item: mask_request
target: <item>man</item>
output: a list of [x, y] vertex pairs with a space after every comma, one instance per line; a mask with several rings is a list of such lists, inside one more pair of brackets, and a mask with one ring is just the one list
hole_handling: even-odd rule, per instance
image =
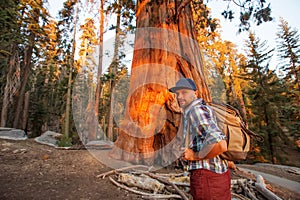
[[188, 169], [190, 172], [190, 184], [191, 194], [194, 200], [210, 200], [214, 199], [219, 200], [231, 200], [230, 181], [230, 170], [229, 172], [227, 161], [220, 158], [220, 154], [227, 150], [225, 136], [217, 126], [216, 119], [211, 108], [205, 104], [202, 98], [197, 98], [198, 94], [194, 81], [187, 78], [182, 78], [177, 82], [175, 87], [170, 88], [170, 91], [176, 94], [179, 105], [183, 110], [183, 132], [185, 147], [183, 158], [188, 161]]

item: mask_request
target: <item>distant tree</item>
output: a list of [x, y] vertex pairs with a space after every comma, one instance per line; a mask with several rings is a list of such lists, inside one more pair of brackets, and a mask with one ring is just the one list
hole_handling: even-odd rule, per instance
[[275, 72], [269, 69], [270, 58], [274, 49], [269, 50], [266, 45], [266, 41], [262, 42], [257, 38], [256, 38], [254, 33], [250, 33], [247, 43], [247, 48], [248, 56], [247, 65], [244, 66], [246, 74], [243, 76], [248, 82], [249, 86], [246, 92], [250, 100], [247, 104], [249, 115], [249, 124], [253, 130], [265, 138], [265, 143], [261, 144], [262, 154], [268, 158], [274, 163], [277, 163], [276, 147], [277, 149], [279, 141], [278, 139], [282, 134], [282, 130], [280, 126], [280, 118], [279, 120], [280, 109], [279, 102], [282, 101], [282, 94], [284, 91], [283, 84], [277, 76]]
[[59, 123], [61, 117], [61, 113], [62, 109], [57, 105], [61, 105], [61, 100], [58, 88], [60, 80], [61, 72], [59, 59], [58, 54], [59, 49], [57, 43], [57, 23], [53, 20], [49, 20], [49, 23], [44, 26], [46, 36], [40, 42], [40, 47], [39, 45], [40, 53], [39, 60], [37, 61], [36, 66], [32, 71], [34, 75], [31, 88], [32, 97], [30, 99], [30, 109], [29, 121], [31, 125], [30, 129], [31, 131], [31, 136], [34, 137], [39, 136], [41, 132], [49, 129], [58, 131], [60, 130]]
[[244, 81], [238, 77], [239, 73], [239, 66], [243, 61], [245, 56], [238, 54], [236, 46], [232, 43], [228, 41], [223, 41], [219, 32], [220, 28], [219, 20], [211, 18], [209, 8], [202, 4], [193, 2], [192, 6], [193, 10], [193, 17], [196, 36], [204, 55], [204, 61], [208, 87], [211, 89], [212, 99], [225, 102], [239, 109], [242, 115], [246, 120], [246, 112], [244, 104], [242, 88], [242, 84]]
[[75, 129], [70, 115], [71, 111], [71, 97], [73, 86], [74, 77], [78, 72], [79, 68], [75, 61], [76, 40], [77, 28], [78, 21], [79, 15], [78, 0], [68, 0], [63, 3], [63, 8], [59, 11], [58, 30], [57, 32], [58, 44], [57, 44], [60, 50], [58, 53], [60, 59], [61, 69], [61, 78], [59, 86], [62, 95], [60, 101], [62, 102], [61, 107], [61, 112], [60, 112], [62, 124], [62, 131], [66, 138], [72, 137], [72, 127]]
[[134, 2], [130, 0], [118, 0], [113, 2], [107, 7], [106, 12], [108, 14], [116, 14], [116, 22], [110, 28], [110, 30], [115, 30], [115, 37], [114, 44], [113, 59], [109, 67], [108, 72], [105, 76], [107, 79], [109, 95], [109, 107], [106, 117], [108, 123], [107, 126], [107, 135], [110, 140], [113, 140], [113, 128], [115, 123], [113, 119], [114, 119], [114, 113], [116, 112], [115, 105], [115, 95], [113, 92], [117, 83], [120, 78], [124, 77], [124, 67], [127, 67], [121, 62], [127, 54], [121, 50], [124, 45], [124, 41], [127, 33], [133, 30], [134, 9], [135, 7]]
[[[290, 89], [294, 90], [296, 89], [299, 93], [300, 91], [300, 40], [298, 32], [296, 29], [291, 30], [293, 29], [287, 24], [289, 23], [282, 18], [280, 20], [279, 29], [276, 35], [277, 35], [277, 49], [280, 60], [279, 62], [280, 70], [282, 70], [287, 81], [293, 83], [294, 86]], [[300, 97], [298, 93], [299, 99]]]
[[292, 29], [288, 24], [289, 23], [282, 18], [280, 20], [279, 29], [277, 33], [277, 48], [279, 59], [280, 57], [279, 68], [283, 75], [283, 79], [285, 86], [285, 91], [282, 95], [286, 98], [282, 102], [281, 119], [282, 123], [286, 130], [287, 134], [296, 140], [300, 138], [299, 130], [300, 128], [300, 123], [299, 119], [300, 113], [300, 54], [300, 40], [298, 32], [296, 29]]
[[[2, 19], [7, 20], [12, 22], [10, 26], [10, 33], [16, 33], [16, 35], [10, 38], [13, 40], [6, 40], [11, 43], [10, 46], [12, 52], [5, 57], [10, 61], [6, 85], [9, 89], [4, 92], [5, 94], [4, 101], [6, 101], [3, 105], [8, 105], [7, 98], [7, 91], [9, 90], [14, 94], [19, 94], [14, 96], [13, 103], [10, 107], [12, 123], [8, 124], [6, 122], [7, 117], [6, 111], [9, 110], [3, 106], [2, 113], [2, 121], [4, 125], [8, 125], [12, 127], [25, 129], [28, 113], [28, 104], [30, 92], [30, 83], [32, 76], [32, 71], [40, 55], [39, 43], [45, 36], [44, 26], [47, 22], [49, 15], [43, 4], [42, 0], [36, 1], [24, 1], [16, 2], [16, 4], [12, 4], [12, 1], [0, 3], [2, 5], [7, 6], [8, 15]], [[12, 83], [16, 74], [18, 78], [19, 87], [15, 87]], [[5, 37], [10, 36], [5, 33]], [[13, 87], [15, 91], [12, 90]], [[14, 95], [10, 96], [10, 98]]]
[[[1, 111], [0, 126], [4, 127], [7, 126], [11, 126], [11, 123], [9, 123], [9, 113], [13, 113], [12, 106], [14, 103], [14, 98], [18, 91], [20, 86], [20, 70], [19, 53], [18, 42], [22, 43], [23, 38], [19, 31], [18, 18], [18, 5], [15, 1], [11, 0], [5, 1], [1, 0], [0, 7], [0, 65], [0, 91], [3, 97], [0, 99]], [[10, 120], [12, 117], [10, 115]]]
[[94, 20], [90, 18], [86, 18], [84, 24], [80, 26], [81, 31], [80, 40], [80, 44], [79, 53], [80, 59], [78, 60], [81, 66], [81, 70], [80, 71], [87, 75], [88, 94], [87, 99], [88, 105], [86, 108], [85, 113], [88, 113], [85, 115], [86, 123], [90, 125], [87, 126], [89, 130], [88, 135], [89, 140], [95, 140], [97, 136], [96, 132], [97, 122], [98, 122], [97, 117], [94, 112], [95, 99], [94, 96], [96, 90], [97, 84], [97, 80], [94, 80], [94, 74], [97, 73], [97, 61], [95, 60], [96, 46], [99, 44], [97, 39], [95, 30], [96, 30], [95, 24]]

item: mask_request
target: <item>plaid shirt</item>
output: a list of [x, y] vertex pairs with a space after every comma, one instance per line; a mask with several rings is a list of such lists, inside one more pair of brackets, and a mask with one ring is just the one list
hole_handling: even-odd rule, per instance
[[[210, 107], [205, 105], [205, 102], [201, 99], [197, 99], [190, 104], [184, 111], [183, 120], [183, 132], [184, 138], [186, 137], [187, 129], [189, 129], [189, 147], [195, 152], [199, 152], [203, 147], [203, 146], [216, 143], [222, 140], [226, 137], [217, 126], [215, 115]], [[228, 166], [227, 161], [222, 159], [218, 156], [210, 159], [201, 160], [197, 161], [188, 161], [188, 170], [201, 169], [206, 169], [218, 173], [223, 173], [228, 170]]]

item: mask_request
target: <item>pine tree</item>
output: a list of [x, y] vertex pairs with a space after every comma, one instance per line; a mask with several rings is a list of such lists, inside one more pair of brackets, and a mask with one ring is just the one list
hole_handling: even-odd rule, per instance
[[[8, 3], [1, 3], [1, 4], [9, 7], [6, 11], [8, 11], [10, 18], [7, 22], [12, 22], [10, 26], [10, 33], [17, 33], [8, 40], [10, 49], [10, 54], [6, 56], [6, 62], [9, 62], [6, 85], [9, 89], [4, 91], [4, 102], [2, 108], [2, 116], [1, 123], [17, 128], [26, 129], [27, 123], [28, 110], [30, 91], [31, 86], [30, 85], [32, 78], [32, 69], [35, 67], [39, 57], [40, 51], [39, 47], [42, 40], [46, 37], [43, 27], [47, 23], [49, 16], [48, 12], [44, 7], [44, 1], [38, 0], [36, 1], [26, 1], [14, 2], [10, 1]], [[16, 96], [11, 95], [9, 97], [11, 104], [9, 108], [11, 112], [9, 117], [7, 117], [8, 104], [7, 99], [9, 95], [5, 95], [10, 92], [19, 94]], [[19, 87], [14, 86], [15, 82], [14, 77], [17, 74]], [[4, 34], [3, 37], [8, 37], [9, 35]], [[7, 124], [6, 119], [11, 119]], [[13, 87], [16, 91], [11, 91]], [[4, 16], [5, 21], [7, 17]], [[1, 12], [5, 15], [5, 12]]]
[[245, 70], [244, 78], [248, 80], [249, 87], [246, 92], [248, 97], [250, 100], [247, 105], [249, 116], [249, 124], [253, 130], [261, 135], [265, 138], [265, 142], [260, 146], [262, 155], [274, 163], [277, 162], [278, 155], [276, 154], [277, 148], [280, 147], [278, 138], [282, 135], [282, 130], [280, 127], [280, 118], [279, 120], [280, 107], [279, 103], [282, 99], [282, 94], [284, 90], [282, 83], [279, 79], [274, 71], [269, 69], [270, 59], [272, 55], [273, 49], [269, 50], [266, 45], [266, 41], [261, 42], [260, 39], [255, 37], [255, 34], [250, 32], [248, 41], [247, 42], [247, 48], [248, 56], [247, 65], [244, 66]]
[[283, 73], [283, 79], [285, 88], [285, 92], [283, 93], [284, 99], [282, 102], [282, 108], [280, 118], [286, 134], [295, 140], [299, 140], [300, 136], [299, 132], [300, 128], [300, 123], [299, 119], [300, 113], [300, 54], [300, 43], [298, 31], [296, 29], [292, 29], [288, 24], [289, 23], [282, 18], [280, 20], [279, 29], [277, 33], [277, 43], [278, 55], [281, 61], [280, 64], [280, 69]]
[[94, 75], [96, 71], [97, 61], [95, 60], [96, 46], [98, 42], [95, 31], [96, 29], [94, 20], [90, 18], [86, 18], [84, 24], [80, 26], [82, 33], [80, 37], [80, 41], [81, 41], [80, 45], [79, 54], [81, 56], [79, 61], [81, 65], [82, 73], [87, 75], [87, 86], [88, 84], [87, 100], [88, 104], [85, 111], [86, 115], [85, 117], [87, 125], [88, 131], [88, 137], [89, 141], [97, 139], [97, 133], [98, 119], [94, 112], [95, 105], [95, 100], [94, 96], [96, 91], [97, 84], [94, 79]]
[[[296, 29], [292, 30], [292, 28], [287, 24], [289, 23], [282, 18], [281, 17], [279, 26], [279, 30], [277, 34], [277, 47], [278, 55], [280, 59], [280, 70], [282, 70], [285, 74], [285, 78], [288, 82], [292, 83], [292, 87], [289, 89], [300, 91], [300, 40], [298, 32]], [[298, 95], [300, 98], [299, 94], [298, 92]]]
[[193, 5], [193, 17], [198, 41], [202, 50], [204, 57], [206, 68], [207, 82], [212, 94], [212, 99], [225, 102], [237, 108], [246, 120], [246, 113], [244, 105], [243, 94], [241, 87], [243, 80], [238, 78], [239, 72], [239, 64], [243, 61], [244, 57], [242, 54], [238, 54], [236, 46], [232, 43], [228, 41], [223, 41], [219, 32], [221, 28], [217, 19], [211, 18], [210, 13], [210, 9], [204, 5], [198, 3], [194, 1], [192, 5]]
[[116, 85], [119, 80], [124, 78], [124, 72], [127, 71], [124, 67], [126, 67], [123, 61], [126, 54], [121, 50], [124, 45], [124, 41], [126, 38], [126, 34], [133, 29], [132, 22], [134, 15], [133, 13], [134, 9], [134, 2], [130, 0], [128, 1], [120, 0], [116, 0], [112, 4], [108, 6], [106, 12], [111, 14], [116, 13], [116, 20], [115, 24], [110, 27], [111, 30], [115, 30], [114, 50], [113, 55], [113, 59], [109, 67], [108, 72], [109, 73], [104, 76], [108, 79], [105, 80], [108, 85], [109, 99], [108, 111], [106, 115], [107, 123], [108, 121], [107, 130], [107, 135], [110, 140], [113, 140], [114, 135], [113, 130], [115, 122], [114, 119], [115, 112], [118, 112], [115, 107], [116, 101], [115, 103], [115, 99], [116, 91], [114, 91]]
[[[58, 30], [57, 35], [58, 41], [58, 45], [60, 50], [58, 54], [60, 60], [61, 68], [61, 72], [60, 79], [57, 84], [57, 88], [59, 88], [60, 94], [60, 99], [61, 105], [60, 113], [62, 124], [62, 130], [61, 130], [64, 134], [64, 138], [69, 144], [69, 138], [76, 138], [74, 134], [75, 130], [75, 126], [70, 115], [71, 115], [71, 92], [73, 88], [73, 82], [80, 68], [76, 63], [75, 58], [76, 42], [77, 24], [79, 12], [78, 5], [78, 0], [68, 0], [64, 2], [63, 7], [59, 12]], [[77, 116], [76, 114], [72, 117]]]
[[57, 131], [61, 131], [61, 127], [59, 127], [62, 110], [61, 103], [62, 102], [60, 97], [62, 94], [57, 90], [60, 79], [61, 72], [59, 59], [58, 54], [59, 51], [57, 43], [57, 23], [53, 20], [49, 20], [49, 23], [45, 25], [44, 29], [47, 36], [40, 43], [40, 52], [39, 61], [37, 62], [37, 66], [33, 69], [35, 79], [32, 82], [32, 97], [30, 103], [31, 107], [30, 112], [30, 120], [32, 128], [31, 127], [32, 136], [39, 136], [41, 132], [43, 126], [43, 131], [48, 129]]
[[18, 19], [18, 6], [16, 2], [12, 0], [4, 1], [2, 0], [0, 4], [0, 42], [0, 84], [1, 82], [0, 91], [2, 98], [0, 99], [1, 111], [1, 122], [0, 126], [4, 127], [6, 126], [10, 126], [9, 119], [9, 110], [10, 112], [12, 107], [14, 98], [20, 86], [20, 70], [18, 42], [22, 42], [22, 36], [19, 32]]

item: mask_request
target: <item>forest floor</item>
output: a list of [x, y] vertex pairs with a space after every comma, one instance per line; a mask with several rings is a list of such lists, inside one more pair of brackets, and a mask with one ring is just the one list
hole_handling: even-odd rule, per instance
[[[45, 145], [40, 144], [31, 139], [21, 141], [17, 141], [0, 139], [0, 199], [10, 200], [15, 199], [29, 200], [40, 199], [44, 199], [95, 200], [112, 200], [123, 200], [127, 199], [136, 200], [141, 199], [141, 196], [118, 188], [110, 182], [108, 178], [103, 179], [95, 177], [100, 174], [112, 170], [101, 163], [86, 150], [61, 150]], [[300, 175], [290, 173], [285, 170], [278, 170], [270, 165], [263, 167], [259, 165], [248, 165], [249, 169], [261, 171], [282, 177], [300, 183]], [[270, 184], [273, 192], [283, 199], [299, 199], [299, 194], [293, 192], [285, 188]], [[168, 169], [173, 174], [176, 171]], [[234, 172], [231, 177], [235, 177]]]

